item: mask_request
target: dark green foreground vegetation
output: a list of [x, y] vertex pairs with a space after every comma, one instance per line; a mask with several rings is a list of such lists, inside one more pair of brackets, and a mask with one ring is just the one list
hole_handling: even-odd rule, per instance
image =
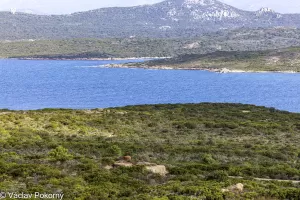
[[[13, 111], [4, 110], [0, 112], [0, 189], [7, 191], [14, 191], [31, 193], [36, 191], [49, 193], [63, 192], [67, 200], [93, 199], [154, 199], [158, 200], [209, 199], [296, 199], [300, 199], [300, 184], [291, 180], [300, 180], [300, 115], [276, 110], [272, 108], [257, 107], [248, 105], [224, 104], [191, 104], [189, 105], [160, 105], [138, 106], [99, 110], [67, 110]], [[143, 167], [104, 169], [112, 164], [122, 156], [126, 155], [132, 156], [132, 162], [147, 161], [167, 166], [169, 174], [165, 177], [149, 172]], [[228, 192], [222, 193], [222, 189], [242, 182], [245, 187], [243, 192], [239, 193]], [[292, 182], [264, 181], [257, 181], [252, 178], [264, 178], [290, 180]], [[239, 180], [228, 176], [245, 177]]]

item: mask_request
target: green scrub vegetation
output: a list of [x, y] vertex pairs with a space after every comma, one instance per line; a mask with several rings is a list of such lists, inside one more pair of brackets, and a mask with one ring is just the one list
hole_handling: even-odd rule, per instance
[[[273, 108], [269, 108], [237, 104], [219, 104], [201, 103], [203, 104], [131, 106], [120, 108], [84, 110], [47, 109], [35, 111], [18, 111], [0, 110], [0, 187], [3, 192], [46, 193], [63, 193], [66, 200], [124, 199], [128, 200], [135, 199], [177, 200], [200, 199], [215, 200], [231, 199], [300, 199], [300, 114], [279, 111]], [[165, 166], [169, 173], [163, 176], [137, 163], [147, 162]], [[124, 156], [129, 160], [125, 162], [133, 165], [116, 167], [115, 163]], [[244, 188], [238, 192], [229, 188], [239, 183], [243, 184]], [[273, 180], [260, 180], [256, 178], [267, 179]]]

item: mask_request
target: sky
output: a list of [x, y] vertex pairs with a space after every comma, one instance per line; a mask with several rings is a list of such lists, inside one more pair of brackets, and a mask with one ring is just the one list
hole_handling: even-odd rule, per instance
[[[11, 8], [15, 8], [23, 11], [27, 10], [31, 10], [36, 13], [43, 14], [68, 14], [74, 12], [90, 10], [99, 8], [103, 7], [124, 6], [129, 6], [158, 3], [163, 0], [110, 0], [109, 1], [105, 0], [0, 0], [0, 10], [10, 10]], [[240, 0], [219, 0], [223, 2], [241, 9], [248, 10], [258, 10], [263, 7], [268, 7], [278, 12], [285, 13], [300, 13], [300, 1], [298, 0]]]

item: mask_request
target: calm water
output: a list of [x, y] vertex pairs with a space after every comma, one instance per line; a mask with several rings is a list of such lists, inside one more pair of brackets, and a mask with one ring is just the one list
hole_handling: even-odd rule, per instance
[[[243, 74], [220, 74], [201, 71], [155, 70], [131, 69], [116, 69], [98, 68], [94, 66], [102, 65], [113, 61], [31, 61], [9, 60], [0, 60], [0, 108], [5, 108], [19, 110], [37, 109], [46, 108], [73, 108], [77, 109], [114, 107], [119, 106], [141, 104], [174, 103], [224, 102], [232, 102], [262, 105], [295, 112], [300, 112], [300, 74], [278, 74], [274, 73], [258, 74], [253, 73]], [[127, 62], [125, 61], [114, 61], [114, 63]]]

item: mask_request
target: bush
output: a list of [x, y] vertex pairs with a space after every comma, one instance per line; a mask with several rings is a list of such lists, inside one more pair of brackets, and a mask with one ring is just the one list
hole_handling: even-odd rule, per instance
[[197, 127], [198, 126], [194, 123], [190, 122], [186, 122], [184, 125], [186, 128], [191, 129], [196, 129]]
[[215, 171], [209, 174], [206, 179], [209, 180], [213, 180], [220, 181], [224, 182], [224, 181], [228, 180], [228, 173], [222, 170], [219, 170]]
[[58, 161], [65, 161], [70, 160], [74, 157], [68, 152], [68, 149], [67, 149], [62, 146], [58, 146], [58, 147], [50, 151], [48, 155], [49, 155], [51, 159]]
[[111, 156], [121, 156], [122, 155], [122, 151], [120, 147], [116, 145], [113, 145], [109, 147], [108, 150], [108, 154]]

